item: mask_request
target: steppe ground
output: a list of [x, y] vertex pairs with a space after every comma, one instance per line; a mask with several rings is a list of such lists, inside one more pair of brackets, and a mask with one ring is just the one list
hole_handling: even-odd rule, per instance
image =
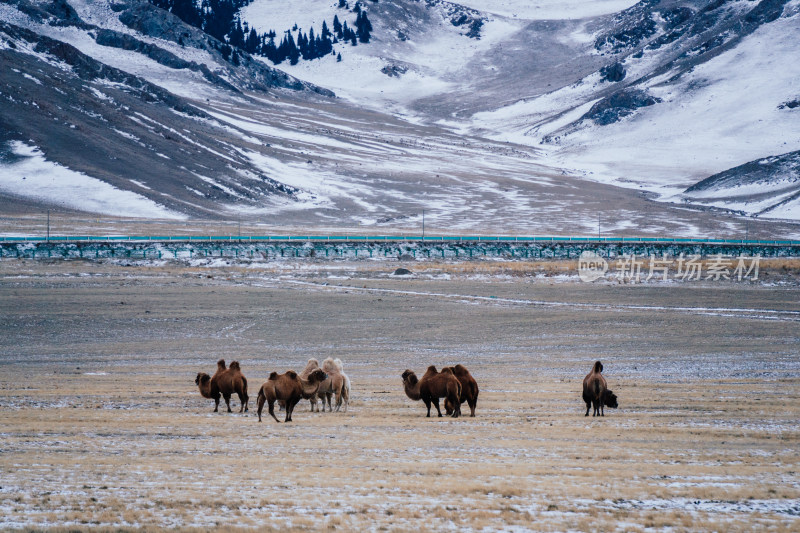
[[[756, 530], [797, 531], [800, 527], [800, 295], [796, 263], [777, 265], [760, 282], [588, 284], [558, 272], [571, 264], [407, 263], [414, 276], [391, 276], [398, 262], [205, 264], [0, 260], [0, 529], [191, 529], [490, 530], [525, 531]], [[303, 401], [290, 424], [257, 421], [254, 411], [257, 388], [272, 370], [301, 369], [308, 358], [341, 357], [352, 382], [352, 402], [346, 413], [311, 414]], [[465, 363], [482, 386], [476, 418], [426, 418], [423, 404], [410, 401], [401, 390], [402, 370]], [[212, 373], [218, 358], [239, 361], [250, 382], [250, 413], [215, 413], [193, 384], [197, 371]], [[609, 386], [618, 394], [620, 406], [602, 418], [585, 418], [580, 382], [597, 358], [604, 362]]]

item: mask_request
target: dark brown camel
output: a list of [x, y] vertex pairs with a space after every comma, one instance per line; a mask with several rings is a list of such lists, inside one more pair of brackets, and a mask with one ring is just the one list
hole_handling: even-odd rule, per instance
[[603, 366], [600, 361], [596, 361], [592, 371], [584, 378], [583, 385], [583, 399], [586, 404], [586, 411], [585, 416], [588, 416], [590, 408], [594, 407], [593, 416], [604, 416], [604, 406], [617, 409], [618, 405], [616, 395], [608, 389], [606, 379], [602, 376]]
[[276, 400], [285, 400], [285, 422], [291, 422], [293, 409], [301, 399], [309, 399], [318, 391], [320, 383], [328, 377], [322, 369], [316, 369], [310, 373], [307, 380], [300, 378], [296, 372], [290, 370], [280, 376], [277, 372], [272, 372], [267, 380], [261, 387], [258, 394], [257, 401], [259, 422], [260, 422], [264, 403], [268, 403], [269, 414], [279, 423], [274, 411], [274, 404]]
[[[478, 385], [476, 381], [471, 375], [467, 368], [462, 365], [458, 364], [453, 367], [448, 367], [460, 382], [461, 386], [460, 403], [467, 402], [471, 412], [470, 416], [474, 418], [479, 392]], [[451, 415], [455, 407], [446, 398], [445, 403], [446, 414]]]
[[248, 406], [249, 398], [247, 392], [247, 380], [241, 371], [239, 363], [236, 361], [231, 362], [230, 367], [227, 369], [224, 359], [220, 359], [217, 363], [217, 369], [213, 377], [205, 373], [198, 373], [195, 382], [199, 389], [202, 396], [206, 398], [210, 398], [215, 400], [215, 407], [214, 412], [218, 412], [218, 408], [220, 399], [220, 395], [224, 398], [229, 413], [232, 412], [230, 405], [230, 399], [233, 393], [237, 394], [240, 400], [241, 405], [239, 413], [248, 411]]
[[[317, 358], [310, 358], [308, 361], [306, 366], [299, 374], [300, 379], [306, 380], [310, 374], [312, 372], [316, 369], [320, 368]], [[317, 405], [317, 394], [315, 394], [309, 398], [311, 406], [312, 413]], [[278, 400], [279, 411], [285, 411], [285, 402], [282, 400]]]
[[435, 405], [439, 417], [443, 417], [439, 405], [439, 398], [444, 398], [452, 403], [455, 407], [451, 416], [456, 417], [460, 416], [461, 412], [459, 399], [461, 395], [461, 385], [459, 381], [450, 369], [446, 368], [441, 372], [437, 372], [436, 367], [431, 364], [421, 379], [418, 379], [414, 372], [410, 370], [405, 370], [402, 375], [404, 389], [408, 397], [414, 401], [422, 400], [427, 408], [427, 417], [430, 417], [431, 404]]

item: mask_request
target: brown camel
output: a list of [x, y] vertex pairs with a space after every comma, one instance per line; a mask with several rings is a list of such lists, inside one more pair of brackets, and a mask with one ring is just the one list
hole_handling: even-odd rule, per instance
[[240, 400], [241, 405], [239, 413], [248, 411], [248, 406], [249, 398], [247, 392], [247, 378], [242, 374], [239, 363], [236, 361], [231, 362], [230, 367], [227, 369], [224, 359], [220, 359], [217, 363], [217, 369], [213, 377], [205, 373], [198, 373], [195, 382], [199, 389], [202, 396], [206, 398], [211, 398], [215, 400], [215, 407], [214, 412], [218, 412], [218, 408], [220, 399], [220, 395], [224, 398], [229, 413], [232, 412], [230, 405], [230, 399], [233, 393], [237, 394]]
[[[470, 416], [474, 418], [479, 392], [478, 385], [476, 381], [471, 375], [467, 368], [462, 365], [458, 364], [453, 367], [448, 367], [460, 382], [461, 386], [460, 403], [467, 402], [471, 412]], [[446, 398], [445, 403], [446, 414], [451, 415], [455, 407]]]
[[336, 400], [336, 410], [338, 412], [344, 402], [346, 412], [349, 401], [349, 378], [343, 373], [343, 364], [341, 360], [328, 357], [323, 361], [322, 368], [329, 376], [321, 385], [317, 395], [322, 401], [322, 411], [325, 411], [326, 400], [329, 412], [333, 411], [331, 403], [332, 398], [335, 394]]
[[285, 422], [291, 422], [293, 410], [297, 403], [302, 399], [308, 399], [318, 392], [320, 383], [328, 377], [322, 369], [316, 369], [309, 374], [308, 379], [301, 379], [297, 373], [291, 370], [281, 375], [276, 372], [272, 372], [267, 380], [261, 387], [258, 394], [257, 401], [259, 422], [260, 422], [264, 403], [268, 403], [269, 414], [279, 423], [274, 413], [274, 404], [276, 400], [285, 400], [286, 409]]
[[[320, 367], [318, 360], [314, 358], [310, 358], [307, 363], [306, 367], [301, 371], [299, 375], [300, 379], [307, 379], [312, 372]], [[317, 394], [315, 394], [309, 398], [311, 406], [312, 413], [317, 405]], [[281, 411], [285, 410], [285, 401], [280, 400], [278, 401], [279, 409]]]
[[618, 405], [616, 395], [608, 389], [606, 379], [602, 376], [603, 366], [600, 361], [596, 361], [591, 372], [584, 378], [583, 385], [583, 399], [586, 404], [586, 411], [585, 416], [588, 416], [590, 408], [594, 407], [593, 416], [604, 416], [604, 406], [617, 409]]
[[450, 369], [446, 368], [441, 372], [437, 372], [436, 367], [431, 364], [421, 379], [418, 379], [414, 372], [410, 370], [405, 370], [402, 375], [405, 392], [409, 398], [415, 401], [422, 400], [427, 408], [427, 417], [430, 417], [431, 404], [435, 405], [439, 417], [443, 417], [439, 405], [439, 398], [444, 398], [449, 401], [455, 406], [451, 417], [459, 417], [461, 412], [459, 399], [461, 395], [461, 385], [459, 381]]

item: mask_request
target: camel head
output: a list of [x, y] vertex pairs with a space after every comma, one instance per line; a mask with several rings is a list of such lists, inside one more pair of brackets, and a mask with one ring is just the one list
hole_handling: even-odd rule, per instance
[[601, 362], [600, 361], [596, 361], [594, 364], [593, 370], [595, 373], [599, 373], [603, 371], [603, 366]]
[[204, 385], [211, 379], [209, 375], [205, 373], [198, 373], [195, 380], [196, 385], [200, 386]]
[[604, 406], [611, 408], [618, 408], [618, 404], [617, 397], [611, 390], [605, 389], [603, 396], [603, 402]]
[[299, 378], [296, 373], [289, 371], [287, 375], [291, 372], [294, 376], [294, 378], [300, 385], [302, 393], [301, 392], [303, 398], [308, 399], [317, 393], [322, 382], [328, 378], [328, 375], [323, 370], [318, 368], [313, 371], [304, 379]]
[[402, 374], [403, 383], [408, 385], [412, 387], [416, 385], [418, 381], [416, 374], [410, 369], [406, 369]]
[[328, 378], [328, 374], [324, 370], [317, 368], [308, 376], [307, 380], [311, 383], [320, 383]]

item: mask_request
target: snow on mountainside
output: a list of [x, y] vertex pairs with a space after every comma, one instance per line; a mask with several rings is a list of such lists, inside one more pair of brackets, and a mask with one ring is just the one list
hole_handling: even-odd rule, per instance
[[691, 201], [724, 207], [750, 213], [769, 218], [797, 218], [797, 214], [800, 209], [800, 152], [796, 151], [779, 156], [775, 156], [753, 161], [707, 178], [684, 191], [682, 196]]
[[[686, 235], [721, 234], [737, 226], [718, 208], [767, 217], [800, 220], [793, 180], [785, 177], [800, 146], [798, 75], [800, 0], [497, 0], [386, 0], [359, 3], [373, 24], [371, 43], [335, 43], [335, 55], [274, 66], [269, 60], [233, 49], [144, 0], [0, 0], [0, 60], [6, 68], [0, 69], [0, 204], [16, 197], [95, 212], [115, 211], [109, 198], [139, 198], [125, 212], [211, 218], [247, 217], [298, 225], [403, 227], [417, 224], [424, 208], [427, 222], [451, 230], [595, 232], [600, 210], [606, 215], [605, 229]], [[337, 0], [255, 0], [241, 11], [242, 21], [261, 32], [329, 27], [334, 16], [354, 26], [354, 2], [341, 9]], [[65, 202], [65, 188], [24, 183], [47, 168], [82, 192]], [[711, 176], [726, 176], [693, 190], [691, 186]]]
[[[302, 61], [296, 65], [280, 64], [279, 68], [299, 78], [333, 89], [337, 94], [355, 103], [382, 110], [389, 106], [401, 113], [408, 113], [410, 104], [424, 97], [445, 94], [456, 89], [461, 82], [458, 72], [473, 55], [487, 52], [508, 34], [517, 31], [519, 23], [492, 18], [484, 19], [474, 10], [441, 0], [399, 0], [392, 2], [363, 2], [359, 4], [368, 14], [374, 25], [370, 44], [354, 47], [342, 42], [335, 45], [335, 52], [341, 53], [343, 60], [337, 63], [337, 57], [331, 56], [312, 61]], [[313, 27], [318, 34], [323, 20], [329, 25], [335, 16], [353, 26], [356, 15], [351, 9], [339, 8], [336, 0], [311, 0], [288, 4], [283, 0], [255, 0], [242, 10], [242, 18], [255, 28], [287, 29], [296, 25], [306, 31]], [[471, 36], [471, 24], [478, 20], [477, 31]]]
[[[331, 94], [243, 56], [238, 66], [223, 60], [217, 43], [145, 1], [114, 4], [77, 1], [31, 2], [19, 0], [0, 4], [0, 54], [4, 67], [0, 72], [0, 165], [2, 169], [0, 192], [90, 211], [118, 214], [126, 210], [109, 202], [88, 200], [82, 190], [101, 190], [103, 184], [113, 186], [120, 198], [138, 194], [137, 209], [149, 202], [179, 218], [187, 214], [215, 216], [229, 205], [295, 200], [299, 191], [269, 176], [231, 146], [266, 149], [262, 142], [217, 121], [198, 106], [198, 101], [234, 97], [247, 90], [276, 90]], [[37, 186], [29, 174], [50, 164], [54, 174], [95, 185], [76, 189], [72, 198], [65, 197], [65, 189]], [[184, 47], [167, 38], [176, 30], [184, 37]], [[143, 33], [127, 27], [124, 19], [147, 32]]]
[[[677, 196], [682, 190], [709, 175], [752, 160], [800, 149], [800, 117], [795, 110], [781, 104], [797, 99], [800, 82], [800, 63], [792, 59], [800, 56], [800, 5], [797, 1], [717, 2], [643, 2], [617, 16], [613, 28], [597, 34], [595, 42], [598, 53], [605, 53], [617, 74], [598, 70], [573, 85], [487, 113], [475, 114], [472, 124], [494, 138], [551, 147], [551, 155], [559, 164], [583, 170], [589, 179], [648, 190], [667, 201], [693, 201], [691, 196]], [[800, 218], [799, 210], [783, 208], [779, 213], [790, 218]], [[762, 209], [742, 209], [747, 213], [758, 214]], [[724, 201], [706, 203], [728, 208]]]
[[[678, 193], [707, 176], [756, 159], [800, 148], [800, 124], [795, 109], [779, 105], [797, 98], [800, 75], [800, 18], [797, 0], [664, 0], [585, 2], [463, 0], [482, 23], [479, 40], [466, 38], [461, 28], [452, 24], [440, 3], [402, 1], [365, 3], [375, 27], [372, 45], [343, 50], [344, 61], [338, 65], [332, 57], [282, 68], [302, 79], [329, 87], [358, 104], [391, 109], [402, 115], [499, 140], [545, 147], [553, 165], [574, 169], [587, 179], [648, 191], [665, 201], [686, 203], [693, 200]], [[256, 0], [243, 11], [244, 19], [262, 26], [275, 19], [284, 25], [313, 25], [342, 11], [334, 1], [314, 0], [306, 9], [286, 10], [281, 0]], [[791, 209], [779, 212], [798, 219]]]

